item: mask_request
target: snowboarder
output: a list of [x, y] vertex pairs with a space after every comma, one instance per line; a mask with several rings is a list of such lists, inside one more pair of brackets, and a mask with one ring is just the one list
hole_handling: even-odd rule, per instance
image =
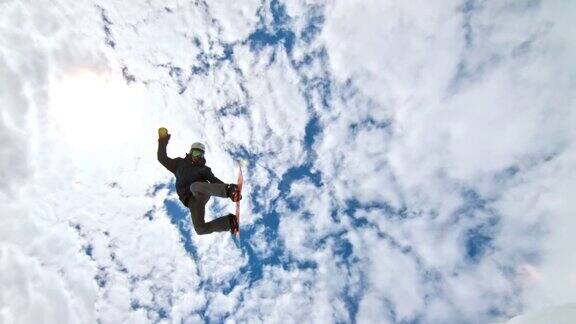
[[184, 158], [179, 157], [172, 159], [167, 156], [167, 145], [170, 139], [171, 135], [167, 133], [166, 129], [160, 129], [159, 133], [157, 157], [160, 163], [175, 175], [176, 179], [176, 190], [180, 200], [190, 211], [194, 228], [197, 234], [201, 235], [231, 230], [232, 235], [238, 231], [238, 223], [234, 214], [230, 214], [220, 217], [209, 222], [205, 222], [205, 207], [211, 196], [216, 196], [225, 198], [229, 198], [234, 202], [239, 201], [242, 197], [239, 192], [237, 184], [225, 184], [213, 174], [210, 168], [206, 165], [206, 161], [204, 157], [205, 147], [202, 143], [193, 143], [189, 152]]

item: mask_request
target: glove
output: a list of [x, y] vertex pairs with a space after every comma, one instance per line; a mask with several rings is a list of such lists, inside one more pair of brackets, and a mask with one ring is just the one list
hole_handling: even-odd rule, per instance
[[170, 139], [171, 135], [169, 133], [166, 137], [160, 138], [158, 140], [159, 143], [163, 145], [167, 145]]

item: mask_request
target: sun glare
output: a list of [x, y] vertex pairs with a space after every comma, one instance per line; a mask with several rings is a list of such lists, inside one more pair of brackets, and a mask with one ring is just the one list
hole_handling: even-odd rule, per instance
[[138, 116], [141, 110], [143, 95], [143, 87], [136, 85], [127, 85], [121, 77], [114, 77], [109, 74], [102, 74], [91, 71], [82, 71], [68, 74], [50, 85], [50, 113], [65, 141], [75, 146], [103, 148], [115, 143], [117, 144], [131, 137], [136, 136], [139, 130], [139, 123]]

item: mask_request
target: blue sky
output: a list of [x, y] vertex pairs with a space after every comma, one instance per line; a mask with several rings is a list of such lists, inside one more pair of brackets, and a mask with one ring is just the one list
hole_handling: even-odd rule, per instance
[[[565, 32], [572, 29], [576, 8], [561, 1], [441, 1], [280, 1], [133, 3], [112, 0], [78, 3], [60, 0], [48, 5], [6, 1], [2, 6], [0, 64], [2, 111], [0, 140], [3, 144], [0, 195], [5, 212], [0, 219], [0, 322], [70, 322], [214, 323], [231, 322], [397, 323], [478, 323], [501, 321], [547, 306], [574, 303], [576, 257], [564, 247], [572, 245], [575, 206], [567, 197], [576, 185], [574, 70], [571, 63], [576, 44]], [[243, 163], [245, 182], [240, 241], [226, 233], [198, 236], [191, 226], [189, 213], [177, 199], [173, 176], [156, 161], [156, 130], [163, 125], [173, 134], [167, 151], [171, 157], [183, 156], [193, 141], [206, 143], [208, 165], [224, 182], [235, 182], [238, 162]], [[233, 211], [233, 203], [216, 197], [208, 204], [208, 220]]]

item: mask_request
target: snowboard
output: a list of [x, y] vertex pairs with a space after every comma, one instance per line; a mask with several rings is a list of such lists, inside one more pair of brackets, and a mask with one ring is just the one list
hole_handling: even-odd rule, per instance
[[[236, 210], [235, 214], [238, 225], [238, 229], [235, 234], [239, 237], [240, 237], [240, 201], [242, 200], [238, 200], [237, 202], [236, 200]], [[243, 184], [243, 176], [241, 164], [239, 164], [239, 170], [237, 184], [240, 195], [241, 196]]]

